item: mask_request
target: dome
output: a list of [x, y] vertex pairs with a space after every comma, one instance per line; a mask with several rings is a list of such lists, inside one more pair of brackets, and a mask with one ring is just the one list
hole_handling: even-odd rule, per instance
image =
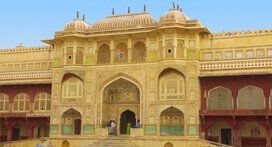
[[84, 31], [88, 30], [91, 26], [87, 23], [81, 19], [80, 18], [76, 18], [78, 19], [75, 19], [69, 23], [65, 26], [64, 31], [71, 31], [75, 30], [80, 31]]
[[93, 25], [92, 29], [95, 30], [105, 30], [120, 29], [135, 28], [139, 27], [143, 27], [151, 25], [157, 22], [149, 13], [143, 12], [145, 13], [136, 13], [132, 14], [116, 15], [110, 16], [100, 21]]
[[185, 21], [189, 19], [188, 18], [183, 12], [179, 10], [174, 8], [175, 9], [170, 9], [167, 13], [162, 16], [161, 15], [160, 22], [162, 23], [166, 23], [170, 22], [168, 23], [175, 22], [180, 23]]

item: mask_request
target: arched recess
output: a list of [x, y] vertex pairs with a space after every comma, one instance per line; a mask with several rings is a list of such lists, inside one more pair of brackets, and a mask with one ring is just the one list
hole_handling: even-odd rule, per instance
[[51, 95], [45, 92], [40, 92], [42, 93], [37, 94], [34, 99], [34, 111], [49, 111], [51, 107]]
[[174, 147], [174, 145], [172, 143], [168, 142], [164, 144], [164, 147]]
[[127, 45], [124, 43], [120, 43], [116, 45], [115, 54], [115, 58], [114, 62], [117, 63], [124, 62], [128, 62], [128, 54]]
[[135, 114], [135, 119], [139, 119], [140, 117], [140, 89], [136, 84], [129, 80], [123, 77], [119, 77], [119, 78], [112, 81], [103, 88], [102, 97], [103, 101], [102, 102], [102, 125], [105, 125], [109, 120], [113, 120], [117, 121], [117, 124], [122, 124], [118, 122], [120, 119], [123, 111], [128, 109], [134, 112]]
[[65, 135], [80, 135], [81, 133], [81, 123], [82, 117], [80, 113], [76, 110], [72, 108], [68, 110], [63, 113], [62, 118], [62, 134]]
[[185, 97], [185, 78], [183, 74], [174, 69], [169, 68], [167, 69], [166, 69], [162, 72], [161, 73], [159, 77], [159, 97], [161, 100], [178, 99], [184, 99]]
[[0, 93], [0, 112], [8, 112], [9, 110], [10, 105], [9, 100], [9, 96], [3, 93]]
[[62, 142], [62, 147], [70, 147], [70, 143], [66, 140]]
[[67, 74], [63, 77], [62, 82], [62, 96], [61, 100], [64, 102], [69, 102], [71, 103], [76, 102], [80, 102], [82, 100], [83, 96], [83, 88], [84, 90], [83, 84], [83, 80], [77, 76], [73, 74]]
[[81, 47], [82, 48], [77, 48], [76, 53], [76, 64], [83, 64], [84, 53], [84, 49]]
[[132, 50], [132, 62], [142, 62], [146, 61], [146, 50], [145, 43], [141, 42], [143, 41], [139, 41], [135, 43]]
[[18, 111], [25, 112], [30, 110], [29, 105], [30, 107], [30, 100], [29, 95], [28, 95], [24, 93], [19, 93], [21, 94], [17, 94], [14, 98], [13, 105], [13, 111]]
[[160, 134], [163, 135], [176, 135], [180, 136], [184, 135], [184, 116], [183, 112], [176, 108], [171, 106], [171, 107], [168, 108], [161, 112], [160, 117]]
[[215, 142], [221, 143], [229, 145], [232, 145], [232, 140], [233, 136], [232, 129], [227, 123], [222, 122], [218, 122], [214, 124], [208, 129], [208, 140]]
[[233, 98], [232, 95], [231, 90], [228, 89], [224, 87], [218, 86], [220, 87], [216, 87], [210, 90], [209, 90], [208, 94], [207, 103], [207, 108], [210, 110], [229, 110], [233, 108], [232, 103]]
[[249, 85], [249, 86], [244, 87], [239, 90], [237, 100], [237, 109], [265, 109], [265, 97], [262, 89], [258, 87]]
[[258, 146], [266, 146], [266, 132], [265, 128], [261, 126], [261, 125], [256, 122], [248, 122], [241, 127], [240, 126], [239, 132], [241, 139], [241, 146], [255, 147]]
[[110, 48], [107, 44], [103, 44], [99, 47], [97, 55], [97, 63], [99, 64], [103, 64], [110, 63], [110, 55], [111, 57], [110, 52]]

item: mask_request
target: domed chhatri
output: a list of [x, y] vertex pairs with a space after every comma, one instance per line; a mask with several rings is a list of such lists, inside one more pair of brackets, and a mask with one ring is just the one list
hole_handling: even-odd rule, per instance
[[86, 24], [85, 19], [83, 14], [83, 19], [79, 18], [79, 14], [77, 11], [77, 19], [75, 19], [67, 24], [64, 29], [64, 31], [86, 31], [91, 27], [87, 22]]
[[167, 13], [162, 16], [161, 15], [160, 22], [161, 23], [181, 23], [187, 21], [185, 20], [189, 20], [189, 19], [180, 9], [172, 8], [174, 9], [170, 9]]

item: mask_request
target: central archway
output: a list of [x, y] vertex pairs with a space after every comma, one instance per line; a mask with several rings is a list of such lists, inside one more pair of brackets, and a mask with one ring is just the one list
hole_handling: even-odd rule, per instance
[[127, 134], [127, 130], [128, 132], [127, 127], [128, 123], [130, 123], [133, 128], [136, 124], [136, 122], [135, 113], [129, 110], [127, 110], [125, 111], [121, 114], [120, 123], [120, 134]]
[[[106, 85], [102, 93], [102, 126], [106, 126], [106, 125], [110, 120], [114, 120], [117, 124], [117, 128], [118, 134], [125, 134], [126, 130], [124, 126], [126, 126], [125, 118], [127, 119], [129, 118], [131, 122], [130, 123], [135, 126], [136, 120], [136, 119], [140, 119], [140, 88], [133, 82], [125, 78], [119, 78], [115, 80]], [[133, 116], [134, 120], [133, 121], [131, 116]], [[131, 112], [133, 113], [129, 113], [129, 111]]]

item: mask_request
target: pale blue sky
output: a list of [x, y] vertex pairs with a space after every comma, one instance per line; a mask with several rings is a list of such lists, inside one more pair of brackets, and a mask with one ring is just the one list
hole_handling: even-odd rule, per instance
[[45, 45], [40, 40], [53, 38], [54, 32], [63, 30], [63, 26], [76, 17], [76, 12], [77, 10], [86, 15], [86, 21], [91, 24], [111, 15], [112, 8], [115, 8], [115, 14], [122, 14], [127, 13], [127, 8], [129, 4], [131, 8], [131, 12], [142, 12], [144, 3], [147, 5], [147, 10], [152, 16], [158, 20], [160, 16], [167, 12], [172, 6], [173, 1], [181, 6], [185, 14], [192, 19], [197, 19], [212, 32], [233, 31], [256, 29], [261, 29], [272, 28], [272, 0], [1, 0], [0, 5], [0, 48], [12, 48], [21, 43], [25, 46], [36, 46]]

